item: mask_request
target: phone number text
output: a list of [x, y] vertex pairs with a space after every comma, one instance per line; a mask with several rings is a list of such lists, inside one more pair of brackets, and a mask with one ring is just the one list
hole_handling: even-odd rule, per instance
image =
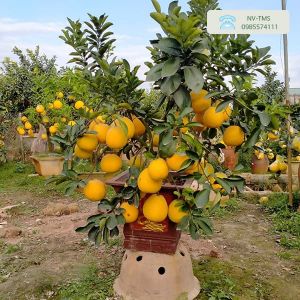
[[244, 30], [274, 30], [278, 29], [278, 24], [242, 24], [241, 27]]

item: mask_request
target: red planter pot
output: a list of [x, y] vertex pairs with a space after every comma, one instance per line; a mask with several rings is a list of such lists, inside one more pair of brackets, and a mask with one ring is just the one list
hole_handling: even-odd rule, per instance
[[257, 155], [253, 155], [251, 165], [251, 170], [252, 174], [266, 174], [268, 171], [269, 164], [269, 160], [267, 156], [265, 154], [263, 159], [259, 159], [255, 156]]
[[223, 164], [226, 168], [230, 170], [234, 170], [238, 162], [238, 153], [236, 153], [234, 148], [228, 147], [223, 149], [222, 150], [222, 151], [224, 155], [224, 160]]

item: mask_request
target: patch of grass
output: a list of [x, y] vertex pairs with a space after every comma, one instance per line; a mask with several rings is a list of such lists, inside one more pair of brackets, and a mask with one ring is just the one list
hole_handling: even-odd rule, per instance
[[4, 250], [4, 254], [12, 254], [21, 250], [21, 247], [19, 245], [10, 244], [6, 245], [6, 246]]
[[99, 300], [105, 300], [109, 297], [113, 296], [113, 283], [117, 275], [115, 271], [109, 268], [107, 268], [105, 272], [101, 272], [101, 270], [95, 265], [90, 265], [82, 269], [81, 273], [80, 278], [74, 281], [68, 283], [64, 286], [59, 289], [57, 295], [54, 299], [82, 300], [80, 299]]
[[232, 215], [237, 211], [239, 210], [239, 199], [235, 198], [230, 198], [229, 200], [224, 203], [224, 205], [217, 208], [212, 212], [212, 216], [216, 217], [217, 218], [224, 218]]
[[[300, 249], [300, 214], [294, 210], [294, 208], [289, 207], [288, 202], [288, 195], [281, 193], [275, 193], [271, 195], [270, 194], [268, 202], [263, 204], [264, 210], [269, 213], [272, 221], [272, 230], [276, 233], [280, 235], [280, 244], [284, 247], [290, 249]], [[297, 196], [295, 193], [295, 200]], [[294, 204], [297, 205], [298, 203]]]
[[286, 251], [282, 252], [277, 253], [277, 256], [281, 258], [281, 259], [285, 259], [288, 260], [292, 259], [292, 254]]
[[225, 261], [212, 258], [206, 258], [202, 260], [194, 262], [193, 267], [195, 276], [199, 279], [201, 287], [201, 291], [196, 299], [201, 300], [220, 300], [243, 299], [273, 299], [270, 295], [272, 290], [269, 284], [255, 275], [255, 270], [250, 270], [250, 268], [244, 269]]

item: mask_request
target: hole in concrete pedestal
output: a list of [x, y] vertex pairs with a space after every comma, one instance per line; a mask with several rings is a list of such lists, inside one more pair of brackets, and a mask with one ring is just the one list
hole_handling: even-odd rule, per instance
[[161, 276], [162, 275], [165, 273], [165, 268], [164, 267], [160, 267], [158, 270], [158, 272]]
[[141, 261], [143, 257], [142, 256], [138, 256], [136, 259], [137, 261]]
[[185, 256], [185, 253], [182, 251], [180, 251], [180, 254], [183, 256]]

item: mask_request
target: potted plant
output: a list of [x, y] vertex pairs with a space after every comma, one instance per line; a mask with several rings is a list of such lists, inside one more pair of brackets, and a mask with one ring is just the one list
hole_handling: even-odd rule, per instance
[[[181, 231], [187, 232], [195, 239], [212, 232], [211, 220], [207, 215], [210, 209], [219, 204], [222, 195], [230, 194], [232, 190], [242, 191], [244, 179], [233, 174], [211, 159], [209, 155], [220, 155], [223, 146], [218, 136], [222, 136], [227, 147], [250, 148], [255, 144], [260, 132], [269, 125], [265, 111], [250, 107], [257, 95], [245, 85], [245, 74], [251, 78], [264, 65], [272, 63], [268, 54], [269, 48], [253, 48], [248, 36], [212, 36], [207, 33], [202, 7], [191, 1], [189, 13], [182, 12], [176, 1], [170, 4], [168, 13], [163, 13], [158, 2], [152, 0], [155, 10], [150, 16], [162, 27], [164, 35], [158, 34], [149, 47], [153, 61], [148, 63], [147, 81], [154, 82], [154, 88], [162, 92], [154, 110], [146, 108], [143, 104], [144, 91], [140, 87], [142, 81], [137, 78], [138, 67], [131, 68], [128, 61], [109, 58], [114, 40], [106, 30], [112, 25], [104, 14], [99, 17], [91, 16], [85, 27], [80, 21], [69, 20], [69, 26], [64, 29], [61, 38], [73, 48], [72, 59], [85, 73], [91, 84], [91, 90], [99, 97], [94, 109], [101, 118], [100, 123], [94, 118], [83, 118], [71, 128], [66, 127], [54, 140], [66, 145], [65, 152], [68, 157], [76, 156], [80, 158], [90, 157], [93, 152], [100, 164], [101, 170], [107, 173], [120, 172], [122, 163], [121, 156], [125, 154], [129, 161], [127, 172], [108, 180], [81, 178], [75, 170], [75, 163], [55, 181], [59, 183], [64, 181], [68, 182], [68, 191], [80, 188], [87, 199], [98, 203], [99, 214], [89, 217], [85, 226], [78, 228], [77, 232], [88, 232], [89, 239], [97, 244], [119, 234], [120, 225], [124, 225], [125, 246], [128, 250], [123, 259], [133, 259], [131, 250], [159, 253], [155, 257], [161, 259], [160, 253], [174, 254], [163, 258], [172, 260], [174, 256], [187, 256], [187, 252], [180, 253], [177, 246]], [[125, 281], [123, 270], [114, 288], [120, 293], [126, 295], [126, 284], [138, 275], [130, 272]], [[188, 288], [192, 290], [190, 298], [199, 292], [199, 286], [192, 277]], [[178, 288], [174, 286], [174, 294], [169, 300], [180, 296]], [[187, 259], [188, 273], [192, 276], [191, 263]], [[163, 275], [166, 268], [160, 267], [157, 274]], [[227, 78], [231, 80], [231, 86], [226, 84]], [[181, 276], [178, 267], [175, 273]], [[137, 256], [135, 262], [142, 261]], [[187, 281], [182, 280], [183, 288]], [[158, 116], [159, 108], [163, 112]], [[190, 187], [189, 180], [194, 182]]]

